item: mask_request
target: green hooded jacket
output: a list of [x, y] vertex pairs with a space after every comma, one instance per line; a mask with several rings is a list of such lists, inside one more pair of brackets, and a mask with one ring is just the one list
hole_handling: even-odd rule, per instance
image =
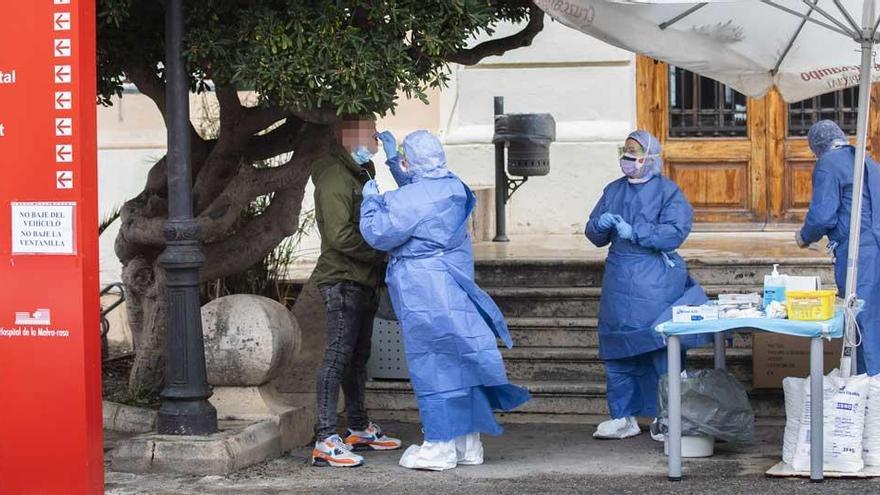
[[338, 147], [314, 163], [312, 177], [315, 188], [314, 197], [317, 226], [321, 237], [321, 253], [312, 279], [318, 284], [345, 282], [355, 282], [368, 287], [378, 287], [384, 282], [386, 254], [370, 247], [363, 238], [359, 229], [360, 213], [363, 186], [371, 177], [375, 177], [375, 168], [371, 163], [363, 167], [356, 164], [343, 148]]

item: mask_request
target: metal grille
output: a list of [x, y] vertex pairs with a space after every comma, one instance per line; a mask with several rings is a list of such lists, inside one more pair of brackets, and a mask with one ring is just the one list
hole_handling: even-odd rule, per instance
[[721, 83], [698, 75], [690, 71], [671, 66], [669, 66], [669, 101], [670, 137], [743, 137], [747, 135], [747, 100], [746, 96], [729, 88]]
[[370, 379], [394, 379], [403, 380], [410, 379], [406, 361], [399, 322], [377, 318], [374, 321], [374, 328], [371, 343], [371, 356], [367, 366], [367, 374]]
[[811, 125], [820, 120], [828, 119], [837, 122], [846, 133], [852, 135], [856, 134], [858, 106], [858, 88], [849, 88], [822, 95], [789, 105], [788, 113], [789, 129], [789, 136], [806, 136]]

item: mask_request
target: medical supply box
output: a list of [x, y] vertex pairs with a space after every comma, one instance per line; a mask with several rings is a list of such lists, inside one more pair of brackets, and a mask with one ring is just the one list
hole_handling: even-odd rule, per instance
[[791, 291], [811, 291], [822, 290], [820, 276], [785, 276], [785, 288], [786, 294]]
[[717, 320], [719, 317], [719, 309], [717, 306], [707, 305], [701, 306], [674, 306], [672, 312], [672, 319], [674, 323], [685, 323], [710, 320]]
[[[809, 375], [810, 339], [801, 337], [765, 332], [756, 332], [752, 334], [753, 389], [781, 389], [784, 377], [805, 377]], [[824, 374], [839, 366], [843, 339], [834, 339], [824, 344]]]

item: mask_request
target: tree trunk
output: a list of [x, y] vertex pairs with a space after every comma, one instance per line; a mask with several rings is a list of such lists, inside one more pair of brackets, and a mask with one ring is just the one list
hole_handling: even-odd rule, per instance
[[144, 256], [138, 256], [123, 267], [122, 277], [126, 288], [127, 306], [129, 323], [132, 333], [135, 357], [129, 380], [129, 390], [132, 394], [153, 393], [160, 391], [164, 380], [167, 327], [166, 312], [167, 302], [165, 296], [164, 274], [155, 258], [149, 259]]
[[[307, 123], [270, 109], [239, 106], [234, 92], [223, 91], [220, 99], [222, 115], [227, 117], [218, 140], [205, 140], [193, 135], [193, 201], [206, 261], [200, 272], [202, 282], [240, 273], [260, 262], [283, 240], [298, 231], [301, 208], [313, 161], [329, 151], [334, 134], [327, 125]], [[167, 219], [167, 171], [164, 157], [151, 169], [144, 192], [124, 204], [121, 213], [121, 227], [116, 240], [116, 254], [122, 263], [129, 317], [136, 357], [129, 381], [129, 389], [132, 395], [160, 391], [164, 381], [168, 324], [165, 273], [158, 263], [158, 257], [165, 248], [164, 225]], [[240, 214], [258, 197], [272, 194], [267, 210], [247, 219]], [[266, 167], [254, 167], [252, 160], [269, 158], [293, 152], [287, 163]], [[270, 131], [254, 135], [284, 117], [286, 122]]]

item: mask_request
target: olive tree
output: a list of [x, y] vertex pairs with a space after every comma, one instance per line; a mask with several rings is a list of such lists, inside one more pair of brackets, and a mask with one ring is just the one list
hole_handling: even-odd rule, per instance
[[[449, 63], [474, 64], [487, 57], [530, 44], [544, 24], [544, 13], [528, 0], [200, 0], [187, 2], [187, 32], [185, 54], [193, 92], [213, 92], [219, 106], [218, 132], [206, 137], [191, 125], [194, 210], [207, 260], [200, 275], [204, 281], [239, 273], [258, 262], [298, 227], [303, 197], [313, 161], [328, 151], [334, 137], [332, 125], [341, 114], [382, 115], [394, 110], [398, 94], [427, 101], [426, 90], [446, 84]], [[164, 275], [156, 260], [165, 247], [163, 228], [167, 215], [167, 164], [163, 157], [151, 168], [142, 191], [123, 206], [115, 251], [122, 264], [136, 354], [129, 387], [140, 390], [157, 390], [163, 382], [166, 317]], [[165, 114], [164, 49], [164, 2], [153, 0], [98, 0], [98, 102], [107, 105], [122, 94], [123, 83], [131, 82]], [[272, 199], [260, 215], [245, 218], [241, 214], [258, 196]], [[493, 29], [503, 21], [517, 22], [522, 28], [511, 36], [496, 37]], [[257, 96], [254, 102], [242, 102], [242, 90]], [[257, 166], [279, 156], [283, 158], [277, 166]], [[478, 35], [489, 40], [475, 45], [471, 41]]]

